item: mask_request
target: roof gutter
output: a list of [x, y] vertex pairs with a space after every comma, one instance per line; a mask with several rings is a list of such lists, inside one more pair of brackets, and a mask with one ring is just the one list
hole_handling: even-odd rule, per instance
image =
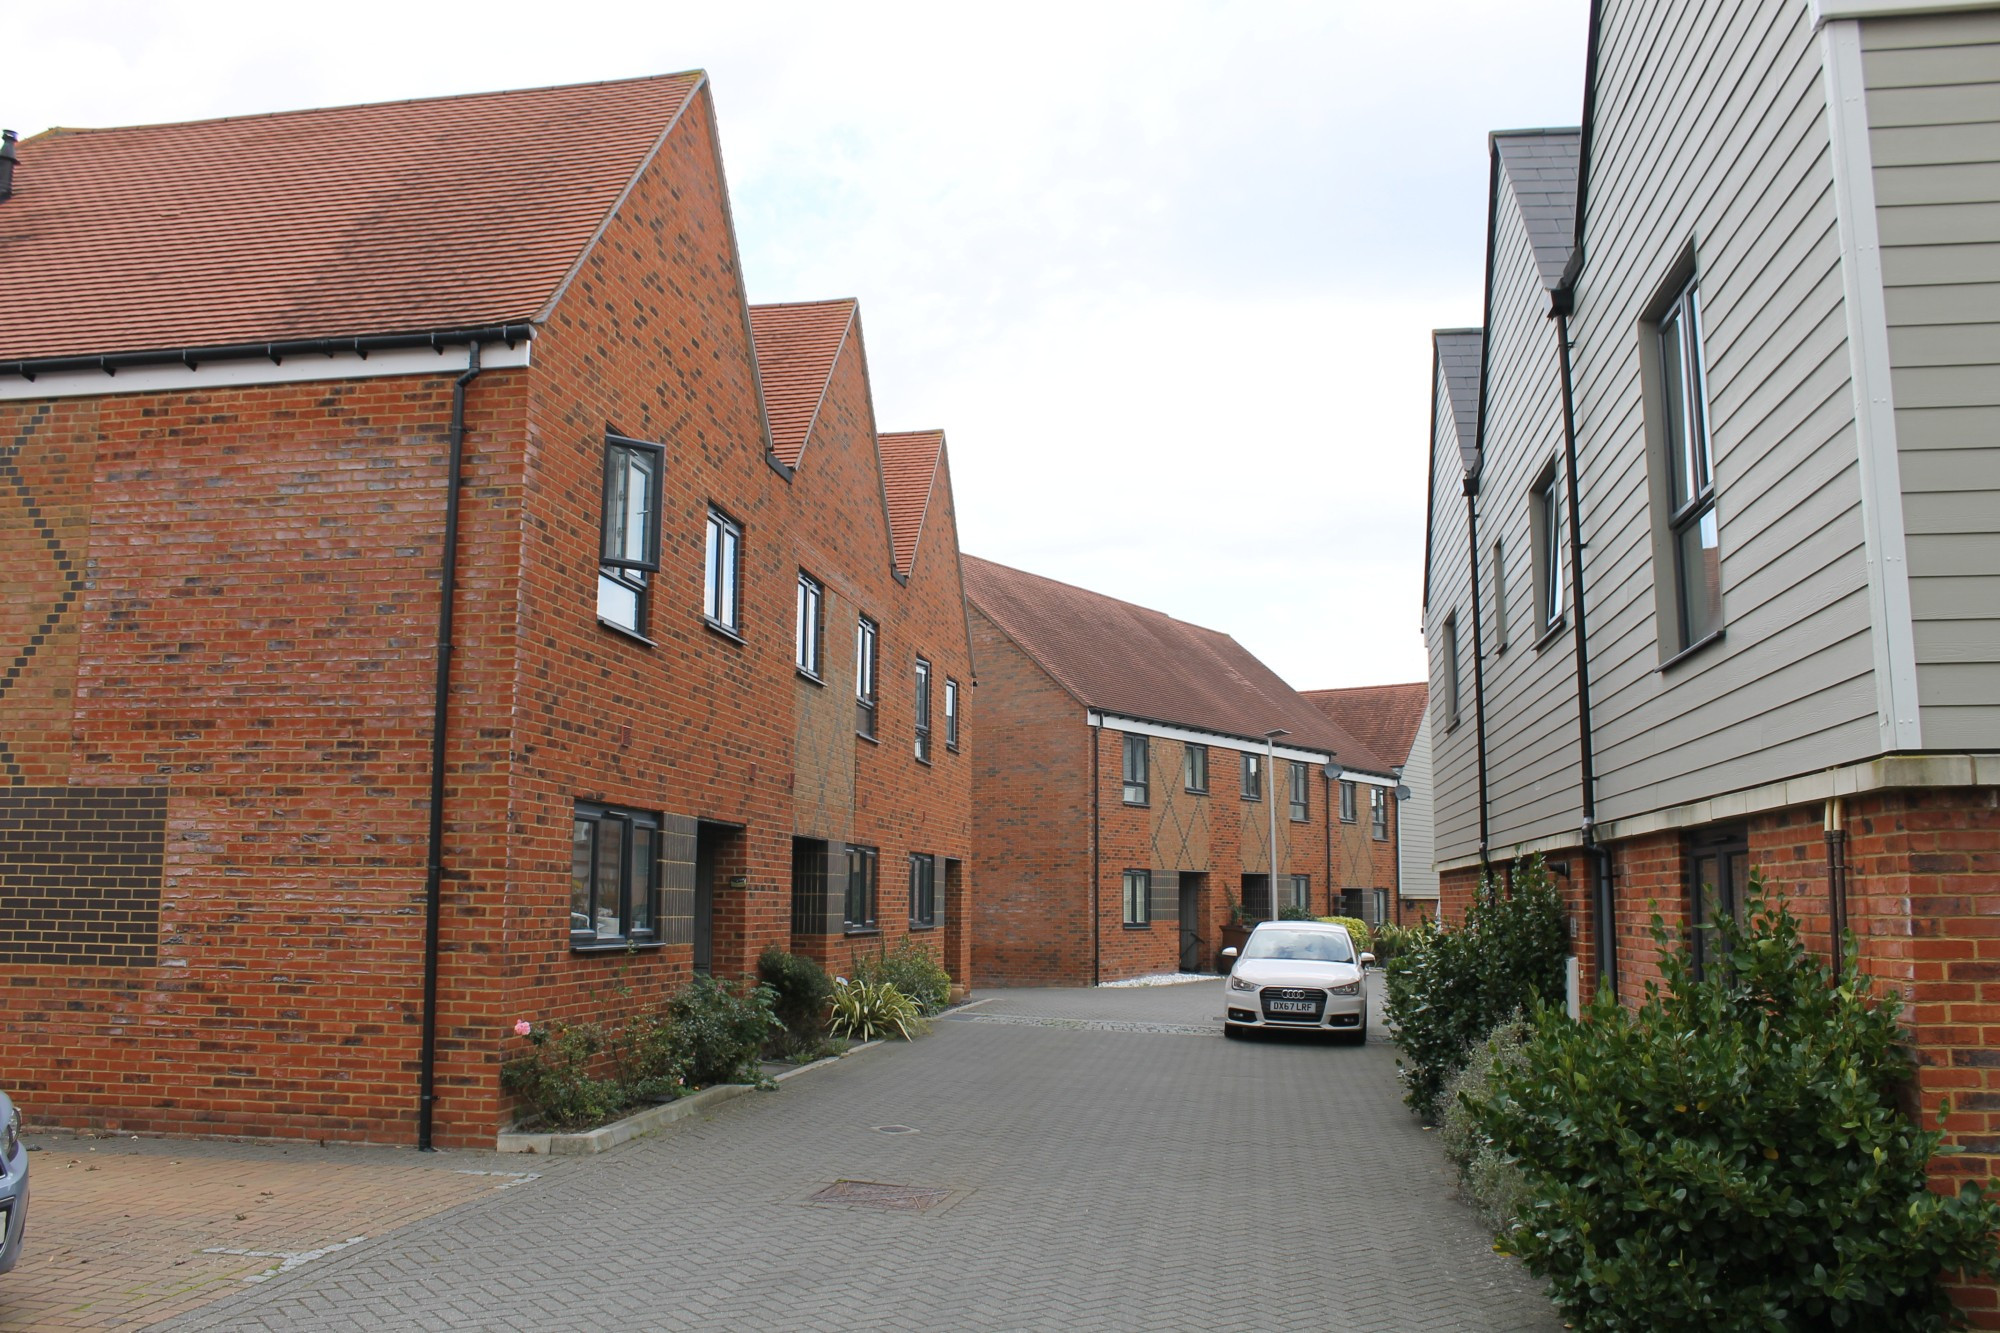
[[442, 354], [449, 347], [501, 342], [510, 347], [534, 337], [534, 326], [526, 321], [420, 332], [188, 346], [101, 354], [30, 358], [0, 361], [0, 375], [16, 376], [32, 382], [41, 374], [97, 370], [114, 377], [120, 369], [177, 364], [193, 369], [202, 364], [222, 361], [268, 359], [277, 364], [290, 356], [354, 354], [365, 359], [370, 352], [430, 347]]

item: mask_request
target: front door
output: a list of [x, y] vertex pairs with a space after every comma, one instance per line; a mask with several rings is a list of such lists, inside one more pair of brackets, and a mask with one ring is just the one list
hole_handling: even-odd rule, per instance
[[1199, 932], [1199, 912], [1203, 874], [1183, 873], [1179, 877], [1179, 913], [1180, 947], [1179, 969], [1184, 972], [1197, 972], [1201, 970], [1201, 938]]

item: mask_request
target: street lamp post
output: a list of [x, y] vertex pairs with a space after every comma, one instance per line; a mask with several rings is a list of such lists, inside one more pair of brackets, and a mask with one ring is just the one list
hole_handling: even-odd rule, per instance
[[1267, 803], [1269, 857], [1267, 879], [1267, 908], [1271, 921], [1279, 918], [1276, 881], [1278, 873], [1276, 857], [1275, 780], [1274, 742], [1276, 738], [1289, 735], [1289, 730], [1280, 728], [1265, 732], [1267, 757], [1264, 795]]

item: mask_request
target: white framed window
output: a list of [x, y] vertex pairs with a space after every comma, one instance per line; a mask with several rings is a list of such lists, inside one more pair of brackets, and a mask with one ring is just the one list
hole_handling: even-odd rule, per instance
[[599, 621], [634, 634], [644, 634], [647, 617], [651, 579], [659, 569], [660, 535], [659, 509], [665, 449], [657, 445], [607, 434], [604, 471], [597, 614]]
[[1130, 805], [1147, 805], [1149, 798], [1149, 776], [1150, 758], [1148, 740], [1146, 736], [1127, 733], [1123, 735], [1123, 801]]
[[1150, 870], [1129, 870], [1123, 871], [1123, 921], [1126, 926], [1142, 926], [1151, 924], [1151, 881]]
[[1657, 323], [1660, 411], [1666, 454], [1668, 539], [1673, 552], [1679, 642], [1676, 648], [1685, 650], [1722, 629], [1719, 536], [1696, 285], [1692, 277], [1662, 312]]
[[742, 527], [713, 506], [708, 511], [703, 614], [709, 622], [733, 634], [740, 634], [740, 582]]
[[955, 679], [947, 677], [944, 684], [944, 698], [946, 745], [948, 751], [956, 752], [959, 748], [960, 740], [959, 684]]
[[802, 570], [798, 577], [795, 617], [795, 665], [799, 671], [816, 679], [822, 675], [824, 648], [823, 606], [824, 594], [822, 585]]
[[857, 618], [855, 670], [857, 710], [857, 733], [872, 740], [876, 734], [876, 675], [878, 647], [878, 628], [876, 622], [865, 615]]
[[1249, 801], [1261, 801], [1263, 784], [1263, 755], [1252, 752], [1241, 752], [1242, 770], [1242, 799]]
[[931, 664], [920, 656], [915, 661], [915, 705], [914, 746], [915, 756], [920, 762], [929, 763], [931, 759], [932, 731], [931, 722]]

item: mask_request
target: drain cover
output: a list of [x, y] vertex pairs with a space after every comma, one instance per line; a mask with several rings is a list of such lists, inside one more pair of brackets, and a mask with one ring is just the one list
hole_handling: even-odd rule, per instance
[[911, 1126], [895, 1124], [879, 1125], [873, 1127], [876, 1132], [893, 1135], [917, 1134], [919, 1130]]
[[860, 1206], [900, 1212], [924, 1212], [945, 1202], [952, 1192], [945, 1189], [859, 1181], [840, 1180], [815, 1192], [808, 1197], [808, 1202], [839, 1205]]

